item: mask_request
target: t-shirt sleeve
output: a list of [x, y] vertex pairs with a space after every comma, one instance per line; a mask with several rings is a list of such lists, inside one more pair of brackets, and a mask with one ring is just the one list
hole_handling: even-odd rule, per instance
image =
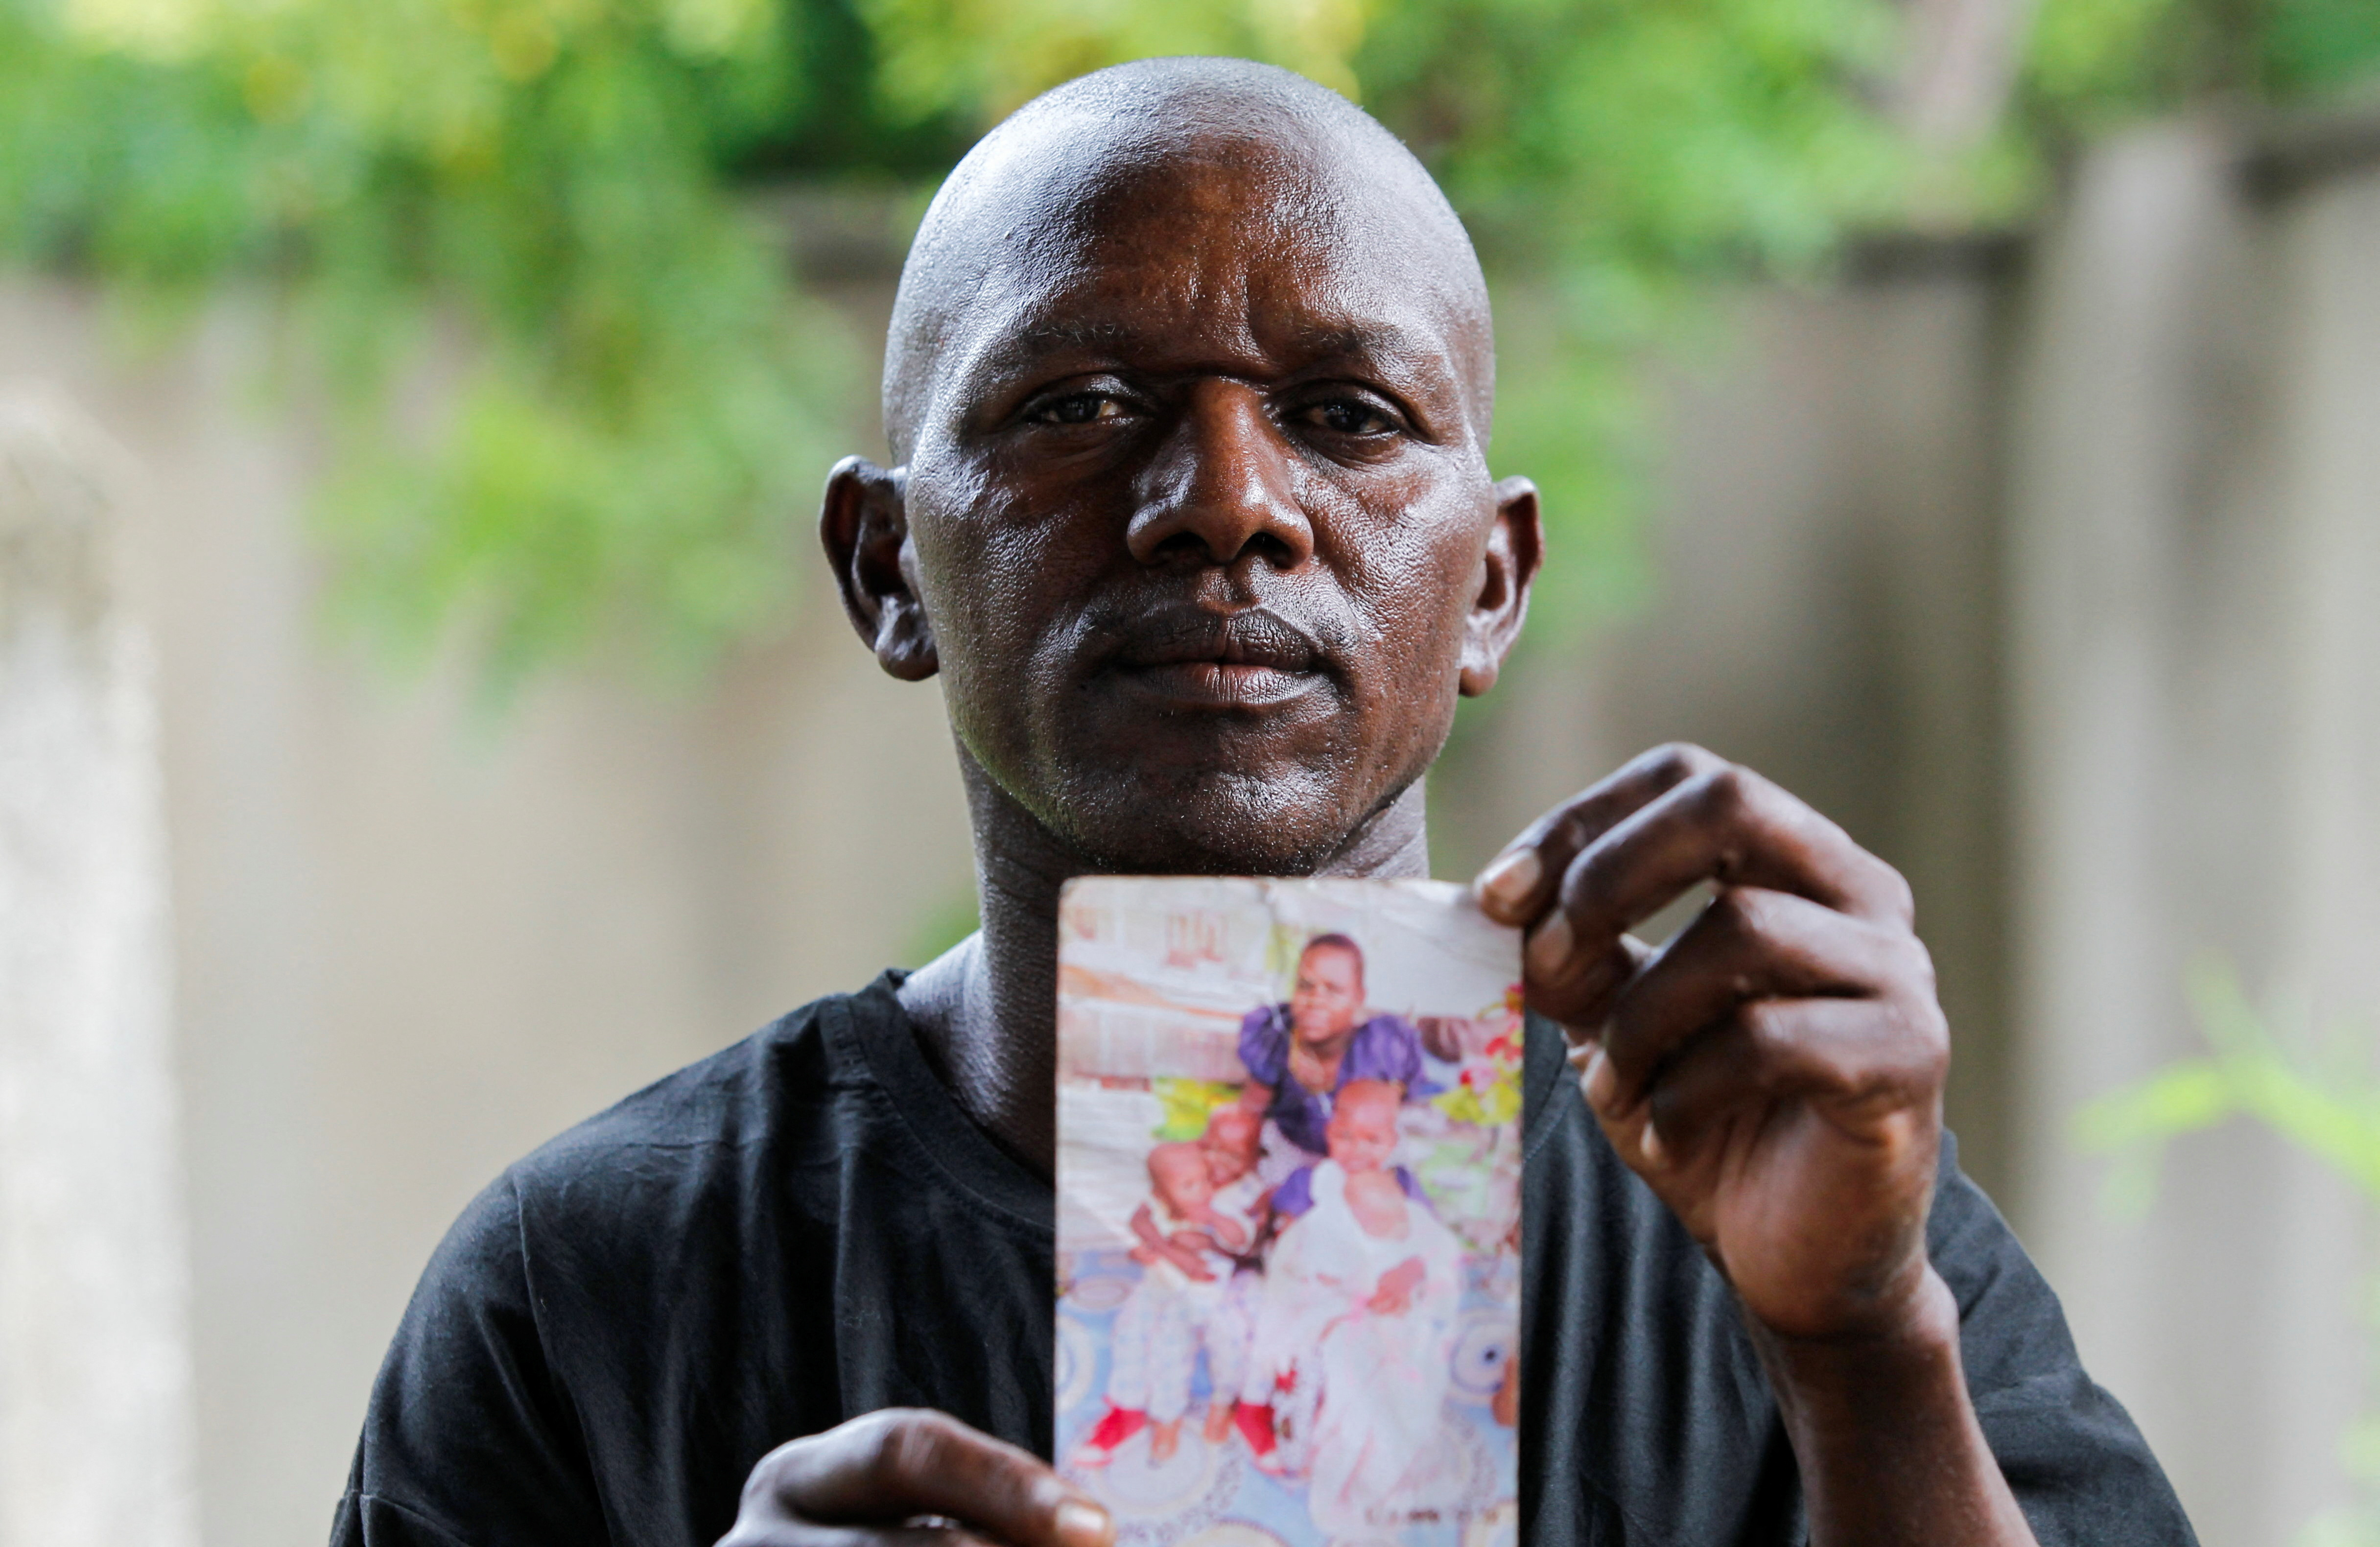
[[1983, 1431], [2042, 1547], [2189, 1547], [2196, 1540], [2176, 1496], [2142, 1435], [2118, 1400], [2093, 1382], [2082, 1368], [2058, 1299], [1992, 1203], [1947, 1154], [1928, 1230], [1931, 1258], [1961, 1308], [1961, 1361]]
[[529, 1287], [516, 1188], [508, 1177], [480, 1194], [451, 1229], [426, 1269], [373, 1386], [346, 1493], [335, 1517], [331, 1547], [547, 1547], [562, 1541], [601, 1541], [607, 1537], [577, 1422], [547, 1358]]

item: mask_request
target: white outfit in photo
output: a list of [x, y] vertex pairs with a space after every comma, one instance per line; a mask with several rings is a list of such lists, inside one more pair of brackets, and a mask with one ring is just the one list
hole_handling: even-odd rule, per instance
[[[1308, 1477], [1308, 1505], [1315, 1524], [1332, 1534], [1354, 1534], [1456, 1502], [1462, 1480], [1439, 1475], [1447, 1448], [1439, 1443], [1460, 1293], [1462, 1250], [1457, 1238], [1421, 1203], [1405, 1198], [1405, 1226], [1401, 1237], [1382, 1239], [1365, 1232], [1345, 1199], [1345, 1172], [1327, 1160], [1312, 1173], [1313, 1207], [1283, 1230], [1272, 1248], [1250, 1380], [1293, 1372], [1293, 1388], [1283, 1417], [1284, 1460]], [[1382, 1315], [1366, 1305], [1387, 1271], [1417, 1256], [1425, 1271], [1404, 1312]]]
[[1259, 1206], [1267, 1192], [1267, 1186], [1253, 1170], [1214, 1191], [1210, 1203], [1212, 1210], [1238, 1226], [1244, 1232], [1242, 1243], [1243, 1254], [1253, 1243], [1261, 1220]]
[[[1111, 1362], [1107, 1398], [1114, 1408], [1145, 1412], [1154, 1423], [1171, 1423], [1186, 1412], [1197, 1353], [1207, 1327], [1225, 1298], [1234, 1265], [1230, 1254], [1211, 1247], [1199, 1254], [1202, 1264], [1214, 1275], [1210, 1282], [1194, 1279], [1164, 1255], [1146, 1266], [1118, 1312], [1111, 1337]], [[1154, 1190], [1145, 1200], [1159, 1233], [1165, 1236], [1199, 1227], [1175, 1215]]]
[[[1261, 1268], [1244, 1267], [1229, 1275], [1221, 1299], [1205, 1323], [1202, 1339], [1207, 1349], [1211, 1401], [1228, 1406], [1242, 1396], [1265, 1283]], [[1252, 1248], [1262, 1222], [1261, 1203], [1269, 1189], [1253, 1170], [1213, 1194], [1212, 1208], [1244, 1229], [1244, 1246]], [[1266, 1398], [1257, 1395], [1248, 1399], [1260, 1402]]]
[[1281, 1132], [1277, 1120], [1268, 1114], [1260, 1127], [1260, 1149], [1255, 1174], [1263, 1188], [1276, 1187], [1297, 1170], [1317, 1162], [1320, 1157], [1306, 1151]]

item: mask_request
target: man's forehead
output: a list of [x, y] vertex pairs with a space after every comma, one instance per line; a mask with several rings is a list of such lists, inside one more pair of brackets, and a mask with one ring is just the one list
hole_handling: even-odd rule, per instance
[[1082, 108], [1028, 109], [980, 145], [937, 199], [905, 272], [888, 357], [886, 412], [899, 449], [932, 398], [949, 408], [946, 387], [980, 383], [1067, 353], [1153, 361], [1170, 351], [1225, 348], [1276, 357], [1431, 360], [1483, 430], [1493, 375], [1484, 292], [1466, 236], [1427, 175], [1395, 139], [1339, 98], [1335, 113], [1203, 111], [1217, 105], [1177, 95], [1153, 114], [1092, 95]]
[[1177, 265], [1160, 277], [1125, 272], [1126, 262], [1092, 259], [1061, 277], [1043, 277], [1037, 287], [1011, 286], [992, 279], [947, 343], [939, 373], [949, 384], [970, 396], [1062, 365], [1081, 370], [1109, 365], [1153, 372], [1247, 369], [1293, 371], [1341, 362], [1395, 378], [1385, 383], [1417, 396], [1461, 392], [1463, 365], [1451, 320], [1424, 295], [1382, 287], [1374, 276], [1348, 284], [1278, 264], [1234, 285]]
[[[1427, 245], [1402, 238], [1380, 211], [1362, 208], [1360, 192], [1259, 167], [1225, 173], [1208, 166], [1174, 177], [1161, 165], [1136, 167], [1130, 200], [1107, 198], [1032, 211], [1006, 224], [978, 273], [944, 347], [943, 372], [1000, 374], [1059, 354], [1106, 355], [1139, 360], [1221, 348], [1293, 361], [1339, 357], [1435, 360], [1442, 370], [1459, 371], [1457, 334], [1472, 320], [1459, 280], [1433, 262]], [[1237, 197], [1218, 198], [1199, 185], [1217, 181]]]

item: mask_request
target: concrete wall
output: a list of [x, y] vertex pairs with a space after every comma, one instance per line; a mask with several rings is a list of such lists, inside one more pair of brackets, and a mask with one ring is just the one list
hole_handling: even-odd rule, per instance
[[964, 814], [935, 691], [882, 677], [818, 583], [792, 635], [732, 663], [710, 690], [674, 696], [588, 675], [543, 684], [499, 723], [479, 718], [455, 672], [395, 682], [338, 645], [322, 617], [319, 567], [302, 531], [310, 443], [258, 404], [257, 328], [228, 311], [163, 361], [125, 356], [79, 296], [20, 287], [0, 294], [0, 381], [39, 379], [67, 393], [134, 453], [144, 472], [125, 509], [127, 582], [155, 639], [174, 907], [204, 1539], [225, 1547], [296, 1547], [325, 1538], [373, 1370], [427, 1252], [465, 1202], [511, 1159], [582, 1116], [816, 994], [863, 984], [970, 885]]
[[2044, 242], [2016, 399], [2008, 529], [2017, 789], [2017, 1022], [2023, 1027], [2019, 1194], [2031, 1243], [2066, 1293], [2086, 1357], [2139, 1413], [2212, 1543], [2282, 1542], [2345, 1492], [2338, 1442], [2365, 1387], [2368, 1213], [2338, 1180], [2259, 1130], [2240, 1124], [2175, 1147], [2159, 1203], [2143, 1222], [2118, 1220], [2101, 1203], [2097, 1167], [2063, 1141], [2072, 1104], [2201, 1046], [2182, 985], [2193, 959], [2227, 963], [2286, 1033], [2336, 1019], [2380, 1029], [2380, 171], [2326, 151], [2354, 139], [2318, 129], [2264, 149], [2222, 124], [2178, 125], [2110, 145], [2082, 165], [2067, 213]]

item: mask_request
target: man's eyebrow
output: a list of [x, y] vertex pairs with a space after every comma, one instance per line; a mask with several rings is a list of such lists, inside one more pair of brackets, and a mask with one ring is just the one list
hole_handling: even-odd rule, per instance
[[1307, 324], [1293, 331], [1291, 336], [1299, 354], [1306, 359], [1378, 358], [1409, 352], [1420, 347], [1413, 330], [1389, 321], [1346, 321]]

